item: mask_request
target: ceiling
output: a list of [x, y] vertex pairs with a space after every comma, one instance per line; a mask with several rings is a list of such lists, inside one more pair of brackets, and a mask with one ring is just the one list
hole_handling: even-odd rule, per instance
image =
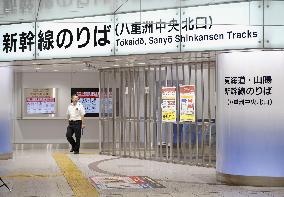
[[215, 56], [215, 52], [192, 52], [190, 53], [178, 53], [156, 54], [141, 55], [119, 56], [100, 57], [82, 58], [57, 59], [45, 60], [18, 61], [6, 62], [0, 62], [0, 66], [11, 67], [16, 72], [95, 72], [99, 69], [105, 69], [119, 67], [126, 67], [149, 66], [182, 63], [186, 63], [194, 61], [208, 60], [208, 59], [212, 60]]
[[[84, 17], [89, 16], [102, 15], [115, 14], [125, 12], [132, 12], [161, 9], [174, 8], [190, 6], [214, 4], [218, 3], [237, 2], [237, 0], [4, 0], [0, 0], [0, 24], [7, 24], [23, 22], [29, 22], [51, 20], [67, 18]], [[238, 1], [249, 1], [247, 0], [238, 0]]]

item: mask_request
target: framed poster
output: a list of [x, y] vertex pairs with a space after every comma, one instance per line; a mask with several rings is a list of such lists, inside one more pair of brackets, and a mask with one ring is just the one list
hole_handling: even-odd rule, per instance
[[32, 117], [40, 116], [38, 117], [44, 116], [42, 117], [49, 116], [53, 116], [56, 114], [57, 110], [56, 98], [57, 94], [57, 89], [55, 88], [24, 88], [24, 116]]

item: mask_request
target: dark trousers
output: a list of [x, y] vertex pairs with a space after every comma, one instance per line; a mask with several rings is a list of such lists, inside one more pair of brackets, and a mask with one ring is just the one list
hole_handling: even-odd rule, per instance
[[[71, 145], [73, 150], [76, 152], [78, 151], [79, 152], [80, 145], [81, 131], [82, 121], [69, 121], [69, 126], [68, 124], [66, 136], [68, 141]], [[73, 136], [74, 132], [75, 134], [76, 142], [73, 137]]]

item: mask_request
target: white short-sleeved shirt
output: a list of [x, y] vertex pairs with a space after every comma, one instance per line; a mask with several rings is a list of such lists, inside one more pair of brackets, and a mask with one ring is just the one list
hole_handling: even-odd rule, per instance
[[85, 115], [85, 111], [84, 107], [81, 103], [77, 102], [77, 103], [74, 107], [74, 104], [72, 103], [69, 104], [67, 111], [67, 115], [71, 116], [70, 117], [69, 120], [81, 120], [81, 116], [84, 116]]

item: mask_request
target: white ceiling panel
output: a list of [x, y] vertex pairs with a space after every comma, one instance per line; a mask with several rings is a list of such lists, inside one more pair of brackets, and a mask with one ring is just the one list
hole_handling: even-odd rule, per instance
[[58, 19], [82, 17], [102, 15], [107, 15], [116, 13], [135, 12], [142, 10], [142, 11], [162, 9], [166, 9], [190, 6], [208, 5], [213, 4], [236, 2], [251, 1], [249, 0], [161, 0], [93, 0], [0, 0], [0, 24], [15, 23], [39, 21], [54, 20]]

